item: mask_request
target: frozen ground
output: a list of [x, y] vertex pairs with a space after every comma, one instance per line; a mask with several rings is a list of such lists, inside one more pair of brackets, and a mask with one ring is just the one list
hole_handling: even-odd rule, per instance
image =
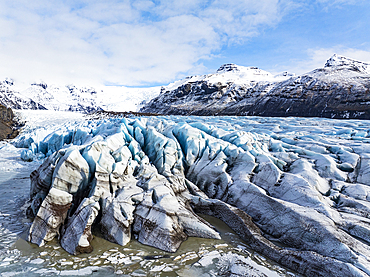
[[[62, 270], [72, 267], [71, 270], [96, 270], [86, 266], [110, 265], [105, 269], [125, 273], [130, 270], [139, 274], [166, 274], [167, 270], [182, 276], [209, 274], [243, 274], [253, 272], [258, 276], [272, 276], [270, 271], [250, 262], [254, 256], [246, 254], [247, 246], [241, 243], [233, 244], [221, 231], [221, 239], [225, 241], [191, 238], [184, 242], [177, 252], [161, 259], [149, 262], [145, 259], [147, 246], [142, 246], [134, 239], [123, 247], [111, 244], [103, 251], [98, 238], [92, 241], [93, 246], [97, 264], [84, 260], [86, 254], [76, 257], [70, 256], [61, 250], [55, 240], [47, 243], [40, 251], [17, 237], [30, 225], [21, 211], [11, 211], [26, 198], [28, 190], [28, 174], [41, 163], [43, 157], [63, 148], [62, 155], [73, 152], [72, 144], [78, 145], [84, 159], [88, 162], [92, 172], [98, 167], [106, 169], [108, 175], [120, 167], [127, 154], [126, 169], [144, 190], [145, 207], [166, 207], [162, 200], [163, 187], [153, 186], [145, 177], [149, 170], [153, 174], [172, 181], [174, 176], [182, 176], [208, 195], [184, 194], [196, 210], [206, 212], [208, 206], [225, 202], [239, 208], [250, 215], [264, 237], [282, 247], [288, 247], [288, 252], [278, 249], [276, 253], [282, 260], [287, 252], [301, 257], [316, 266], [324, 265], [329, 269], [346, 269], [350, 276], [368, 276], [370, 265], [370, 223], [370, 146], [370, 121], [305, 118], [219, 117], [166, 117], [90, 120], [74, 114], [55, 116], [34, 112], [27, 114], [20, 115], [29, 122], [21, 135], [10, 144], [1, 144], [2, 189], [9, 205], [2, 208], [2, 218], [4, 236], [1, 268], [7, 273], [14, 263], [15, 268], [20, 266], [17, 262], [24, 254], [20, 248], [32, 249], [32, 258], [26, 261], [31, 265], [24, 270], [35, 270], [32, 265], [45, 264], [52, 271], [59, 272], [62, 268], [52, 256], [64, 255]], [[134, 233], [142, 243], [160, 248], [159, 242], [148, 240], [142, 231]], [[103, 154], [96, 160], [88, 145], [100, 145]], [[189, 251], [183, 249], [194, 239], [202, 242]], [[138, 271], [125, 262], [145, 268], [144, 264], [150, 263], [147, 272]], [[274, 247], [265, 242], [267, 256], [274, 258], [271, 252]], [[139, 204], [132, 216], [137, 219], [143, 207]], [[298, 271], [307, 273], [307, 265], [303, 263], [298, 266]], [[129, 248], [134, 244], [137, 249], [128, 251], [134, 255], [124, 253], [125, 247]], [[159, 220], [154, 223], [163, 228], [167, 227]], [[21, 153], [23, 158], [34, 161], [27, 163], [20, 160]], [[275, 274], [289, 274], [280, 268]], [[183, 222], [181, 227], [185, 229], [190, 227]], [[94, 197], [104, 197], [92, 191]], [[162, 251], [151, 250], [155, 253], [166, 254]], [[183, 259], [188, 260], [183, 264], [177, 264]], [[13, 187], [21, 193], [14, 193]], [[152, 220], [158, 220], [154, 214]], [[113, 151], [107, 152], [104, 147]]]

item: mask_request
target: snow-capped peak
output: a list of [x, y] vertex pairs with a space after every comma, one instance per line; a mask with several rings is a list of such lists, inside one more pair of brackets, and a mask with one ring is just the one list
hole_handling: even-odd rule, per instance
[[235, 65], [237, 64], [230, 63], [229, 64], [225, 64], [221, 65], [217, 71], [217, 73], [232, 72], [240, 72], [239, 66]]
[[365, 73], [370, 74], [370, 64], [369, 64], [351, 59], [340, 55], [334, 54], [331, 58], [326, 61], [325, 67], [348, 67], [357, 71], [359, 71]]
[[163, 91], [170, 91], [175, 89], [187, 83], [201, 82], [205, 82], [209, 84], [214, 84], [221, 83], [225, 84], [230, 83], [237, 85], [255, 84], [261, 82], [275, 82], [285, 80], [291, 77], [295, 76], [295, 74], [284, 72], [278, 75], [274, 75], [267, 71], [251, 66], [242, 66], [231, 63], [220, 65], [218, 70], [214, 73], [205, 75], [201, 75], [191, 76], [181, 80], [176, 81], [164, 87]]
[[215, 74], [206, 75], [204, 79], [211, 83], [224, 82], [222, 83], [232, 82], [236, 84], [244, 84], [260, 82], [273, 82], [285, 80], [291, 77], [295, 76], [295, 74], [284, 72], [280, 74], [274, 75], [269, 72], [253, 66], [242, 66], [234, 64], [223, 64], [217, 71]]
[[48, 85], [43, 81], [39, 80], [41, 81], [34, 82], [30, 85], [33, 86], [38, 86], [44, 88], [42, 89], [47, 89]]
[[237, 78], [246, 78], [246, 76], [249, 80], [253, 80], [255, 78], [260, 79], [261, 77], [264, 78], [270, 78], [274, 76], [270, 73], [266, 71], [262, 70], [257, 67], [255, 67], [249, 66], [251, 67], [242, 66], [230, 63], [231, 64], [225, 64], [221, 65], [219, 69], [216, 71], [216, 75], [224, 75], [224, 74], [236, 77]]
[[6, 77], [4, 81], [4, 84], [7, 85], [11, 86], [14, 85], [14, 80], [10, 78]]

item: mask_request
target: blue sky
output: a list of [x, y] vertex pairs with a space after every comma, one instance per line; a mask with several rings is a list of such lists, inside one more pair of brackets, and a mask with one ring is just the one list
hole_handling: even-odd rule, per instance
[[246, 66], [255, 66], [273, 73], [287, 71], [300, 74], [323, 66], [328, 58], [335, 53], [370, 63], [370, 0], [258, 0], [214, 0], [210, 1], [190, 0], [175, 1], [147, 0], [130, 1], [126, 0], [62, 0], [16, 0], [0, 2], [0, 78], [10, 77], [18, 81], [31, 82], [41, 79], [48, 83], [74, 83], [86, 85], [108, 85], [143, 86], [163, 85], [189, 75], [211, 73], [224, 63], [234, 63]]
[[326, 59], [335, 53], [344, 55], [370, 63], [370, 46], [370, 1], [339, 1], [335, 4], [334, 1], [302, 1], [298, 6], [281, 19], [278, 24], [261, 29], [259, 34], [240, 44], [224, 47], [220, 53], [220, 57], [206, 63], [207, 67], [215, 67], [219, 64], [227, 61], [245, 65], [254, 65], [272, 72], [287, 71], [298, 73], [303, 73], [324, 65]]

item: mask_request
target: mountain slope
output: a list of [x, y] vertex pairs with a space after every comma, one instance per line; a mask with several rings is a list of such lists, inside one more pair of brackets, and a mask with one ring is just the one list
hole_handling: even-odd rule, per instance
[[[277, 85], [267, 94], [256, 102], [252, 108], [247, 110], [238, 104], [238, 111], [256, 115], [281, 116], [313, 116], [335, 118], [370, 118], [370, 74], [370, 65], [335, 55], [329, 59], [324, 68], [315, 70], [311, 72], [298, 77], [290, 79]], [[230, 112], [237, 107], [235, 106], [224, 112]]]
[[0, 104], [12, 109], [22, 109], [20, 110], [29, 109], [34, 110], [39, 109], [43, 110], [70, 111], [88, 113], [103, 109], [96, 103], [96, 90], [92, 88], [78, 88], [74, 85], [60, 86], [53, 85], [49, 86], [43, 82], [38, 82], [31, 84], [26, 90], [22, 89], [15, 85], [14, 80], [7, 78], [4, 81], [0, 82]]
[[248, 67], [238, 66], [234, 64], [224, 64], [213, 74], [189, 77], [184, 80], [176, 82], [164, 88], [159, 96], [151, 101], [147, 106], [143, 107], [140, 111], [145, 112], [151, 112], [164, 114], [201, 115], [216, 115], [231, 105], [237, 103], [243, 99], [250, 98], [252, 91], [254, 98], [264, 93], [265, 87], [271, 84], [295, 76], [287, 73], [275, 76], [268, 72], [254, 67]]
[[46, 109], [44, 106], [25, 96], [20, 94], [14, 87], [14, 83], [12, 79], [7, 78], [3, 81], [0, 81], [0, 104], [4, 105], [6, 107], [14, 109], [31, 109], [33, 110], [38, 109], [42, 109], [40, 110]]
[[33, 83], [25, 89], [15, 85], [12, 79], [7, 78], [0, 83], [0, 104], [13, 109], [43, 109], [59, 111], [69, 111], [87, 113], [103, 110], [120, 112], [125, 111], [138, 111], [139, 108], [148, 101], [158, 95], [160, 91], [160, 87], [144, 88], [134, 88], [115, 86], [104, 86], [98, 89], [91, 87], [80, 87], [73, 85], [59, 86], [61, 85], [49, 85], [42, 81]]
[[94, 88], [88, 87], [81, 87], [79, 88], [73, 85], [61, 86], [57, 86], [53, 85], [49, 86], [43, 82], [39, 82], [33, 84], [28, 88], [20, 93], [36, 101], [41, 104], [49, 110], [64, 111], [72, 111], [77, 112], [88, 113], [102, 109], [99, 105], [96, 100], [97, 96], [97, 92]]
[[312, 116], [338, 118], [370, 118], [370, 68], [368, 64], [352, 60], [335, 54], [327, 62], [324, 68], [314, 70], [300, 76], [285, 73], [280, 75], [274, 76], [269, 73], [253, 67], [246, 68], [234, 65], [224, 65], [214, 74], [188, 78], [175, 87], [176, 83], [165, 90], [139, 111], [146, 112], [169, 114], [194, 115], [250, 115], [273, 116]]

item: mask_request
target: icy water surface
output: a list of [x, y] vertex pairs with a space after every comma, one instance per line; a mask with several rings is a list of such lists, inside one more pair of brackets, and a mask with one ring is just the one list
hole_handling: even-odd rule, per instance
[[[20, 150], [4, 143], [0, 143], [0, 276], [76, 276], [81, 275], [104, 276], [116, 275], [129, 276], [219, 276], [225, 274], [229, 276], [231, 265], [242, 264], [244, 270], [248, 270], [251, 276], [298, 276], [292, 272], [281, 267], [249, 249], [247, 245], [220, 220], [207, 216], [203, 216], [215, 226], [221, 234], [222, 240], [191, 238], [184, 242], [176, 253], [167, 253], [154, 248], [143, 245], [134, 240], [124, 247], [109, 242], [99, 237], [98, 231], [95, 229], [95, 237], [92, 243], [94, 249], [93, 253], [76, 256], [70, 255], [62, 249], [56, 240], [40, 248], [27, 242], [26, 238], [31, 222], [26, 216], [24, 207], [29, 193], [29, 175], [41, 162], [35, 162], [27, 163], [20, 160]], [[232, 270], [240, 271], [239, 267]]]

